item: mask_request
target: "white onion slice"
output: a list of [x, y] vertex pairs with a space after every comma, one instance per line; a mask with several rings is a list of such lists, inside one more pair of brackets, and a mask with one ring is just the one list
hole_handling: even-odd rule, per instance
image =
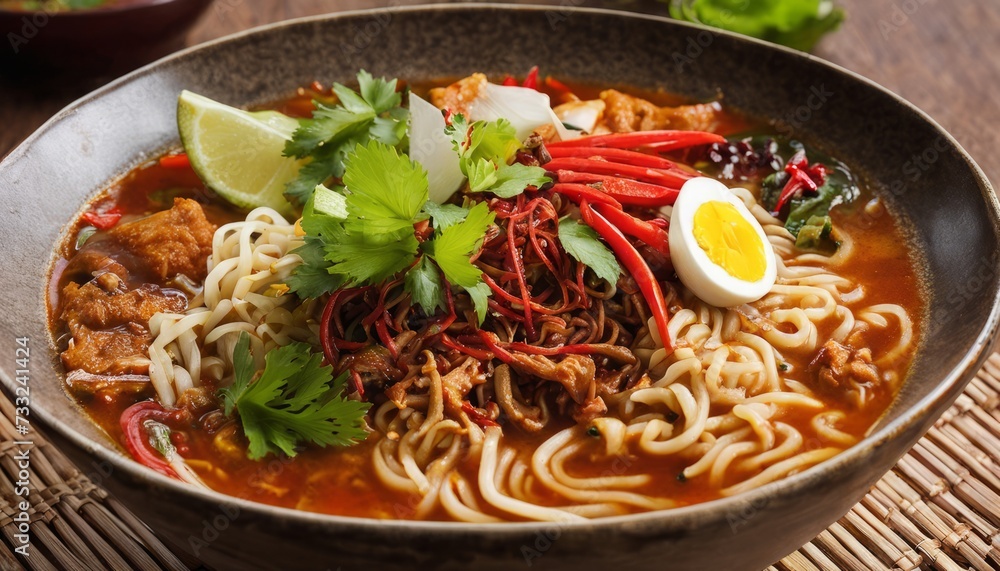
[[421, 164], [428, 173], [429, 199], [437, 203], [442, 203], [449, 199], [461, 185], [465, 178], [460, 169], [458, 156], [453, 147], [452, 141], [444, 132], [446, 124], [440, 110], [425, 100], [410, 92], [409, 98], [410, 120], [410, 158]]
[[469, 104], [470, 119], [492, 121], [502, 118], [508, 119], [515, 128], [517, 138], [523, 141], [537, 128], [551, 124], [555, 126], [560, 139], [565, 140], [579, 136], [579, 132], [572, 132], [565, 128], [552, 109], [548, 95], [530, 88], [515, 86], [506, 86], [488, 83], [478, 98]]

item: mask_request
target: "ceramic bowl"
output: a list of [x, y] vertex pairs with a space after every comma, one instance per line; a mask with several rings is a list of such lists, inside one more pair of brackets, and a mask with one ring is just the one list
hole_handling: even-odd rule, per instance
[[[565, 7], [515, 7], [478, 4], [335, 14], [273, 25], [186, 50], [137, 71], [80, 100], [60, 112], [0, 163], [0, 183], [5, 195], [0, 237], [10, 264], [0, 276], [3, 321], [0, 330], [2, 381], [13, 387], [15, 343], [21, 337], [30, 338], [32, 415], [70, 444], [84, 472], [113, 491], [157, 531], [215, 568], [403, 569], [585, 569], [758, 570], [797, 548], [846, 512], [887, 471], [953, 401], [987, 356], [998, 323], [998, 205], [987, 179], [958, 143], [922, 112], [870, 81], [807, 55], [749, 39], [658, 18]], [[929, 313], [923, 327], [924, 342], [896, 402], [866, 439], [835, 458], [795, 475], [738, 496], [684, 508], [556, 526], [536, 523], [472, 524], [374, 520], [322, 515], [272, 507], [195, 489], [153, 473], [122, 454], [78, 409], [62, 389], [62, 374], [47, 331], [44, 292], [54, 244], [88, 199], [121, 173], [179, 143], [175, 123], [176, 96], [185, 88], [237, 106], [273, 101], [310, 82], [348, 81], [360, 67], [379, 75], [417, 79], [473, 73], [521, 73], [536, 63], [558, 78], [665, 90], [699, 100], [723, 94], [728, 105], [770, 121], [851, 164], [912, 224], [911, 241], [925, 259]], [[282, 470], [276, 460], [263, 469]]]

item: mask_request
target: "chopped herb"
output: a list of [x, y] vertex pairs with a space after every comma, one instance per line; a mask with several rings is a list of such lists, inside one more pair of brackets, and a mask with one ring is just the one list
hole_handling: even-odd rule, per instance
[[786, 363], [781, 363], [778, 365], [778, 369], [783, 372], [786, 372], [789, 368], [788, 364]]
[[419, 262], [406, 273], [404, 285], [406, 291], [410, 293], [413, 303], [422, 307], [425, 313], [429, 315], [434, 313], [437, 308], [446, 308], [446, 301], [444, 293], [444, 287], [439, 268], [426, 256], [422, 256]]
[[599, 239], [597, 234], [592, 228], [568, 217], [559, 220], [558, 233], [560, 242], [565, 251], [575, 259], [591, 268], [598, 277], [614, 285], [622, 272], [621, 268], [613, 252]]
[[462, 114], [457, 114], [452, 119], [452, 123], [446, 130], [452, 138], [455, 150], [459, 154], [461, 171], [468, 179], [470, 192], [489, 192], [501, 198], [510, 198], [522, 193], [528, 187], [540, 187], [552, 181], [541, 167], [529, 166], [518, 163], [508, 164], [511, 159], [522, 145], [516, 136], [516, 130], [510, 122], [502, 118], [492, 122], [478, 121], [469, 124]]
[[595, 426], [590, 426], [587, 430], [587, 432], [588, 436], [596, 438], [600, 437], [600, 430]]
[[679, 473], [678, 474], [676, 478], [678, 482], [682, 483], [686, 483], [688, 480], [683, 471]]
[[424, 206], [424, 210], [432, 219], [435, 230], [439, 232], [465, 219], [469, 212], [469, 210], [463, 207], [451, 204], [440, 205], [432, 201], [428, 201]]
[[90, 238], [97, 232], [97, 228], [89, 225], [84, 227], [79, 231], [76, 242], [75, 247], [78, 250], [82, 248]]
[[831, 239], [832, 225], [832, 219], [828, 216], [810, 216], [804, 225], [800, 228], [796, 238], [796, 246], [803, 249], [828, 249], [835, 248], [835, 242]]
[[466, 288], [473, 287], [481, 281], [482, 271], [471, 263], [470, 257], [480, 245], [487, 228], [494, 220], [494, 215], [486, 203], [482, 202], [474, 206], [463, 221], [445, 228], [436, 239], [423, 243], [421, 247], [439, 266], [450, 283]]
[[371, 404], [346, 399], [344, 393], [346, 373], [334, 378], [332, 366], [322, 366], [322, 356], [313, 352], [307, 343], [295, 343], [267, 352], [264, 370], [255, 377], [252, 356], [249, 351], [249, 335], [242, 333], [236, 345], [233, 356], [235, 371], [233, 385], [220, 390], [226, 416], [238, 413], [245, 434], [249, 442], [248, 457], [254, 461], [280, 452], [293, 457], [303, 444], [348, 446], [367, 438], [364, 417]]
[[339, 84], [334, 84], [333, 89], [340, 103], [331, 107], [318, 102], [311, 119], [304, 119], [284, 148], [285, 156], [312, 160], [301, 168], [297, 178], [289, 184], [285, 192], [286, 197], [304, 205], [316, 187], [332, 177], [343, 177], [345, 170], [345, 161], [356, 145], [366, 145], [372, 139], [388, 145], [398, 145], [405, 138], [407, 111], [401, 107], [401, 96], [396, 90], [397, 81], [373, 77], [363, 70], [358, 73], [359, 93]]

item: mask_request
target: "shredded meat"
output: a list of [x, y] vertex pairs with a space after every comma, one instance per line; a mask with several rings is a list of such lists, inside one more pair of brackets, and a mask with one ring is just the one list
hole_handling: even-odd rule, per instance
[[485, 382], [485, 377], [479, 371], [479, 361], [470, 357], [459, 366], [452, 369], [441, 378], [446, 411], [453, 417], [461, 416], [462, 402], [474, 387]]
[[818, 372], [818, 379], [830, 388], [842, 388], [852, 381], [858, 384], [873, 386], [881, 383], [878, 370], [872, 361], [871, 351], [867, 348], [855, 349], [849, 345], [842, 344], [834, 340], [830, 340], [818, 351], [816, 356], [810, 364], [810, 369]]
[[158, 312], [181, 312], [187, 307], [187, 300], [182, 293], [150, 284], [128, 291], [122, 279], [114, 273], [108, 271], [82, 286], [71, 282], [63, 290], [64, 307], [61, 318], [65, 321], [72, 337], [61, 359], [68, 370], [80, 369], [93, 374], [127, 375], [148, 373], [148, 363], [142, 358], [151, 340], [147, 327], [150, 316]]
[[668, 129], [712, 131], [717, 121], [717, 116], [721, 111], [721, 106], [716, 102], [705, 104], [686, 105], [675, 107], [660, 107], [646, 100], [613, 90], [606, 90], [599, 95], [606, 105], [605, 118], [608, 128], [613, 132], [624, 132]]
[[459, 113], [469, 116], [469, 104], [480, 96], [485, 88], [488, 81], [485, 75], [481, 73], [476, 73], [446, 87], [433, 89], [429, 91], [430, 102], [440, 109], [447, 109], [455, 113]]
[[514, 353], [514, 366], [521, 373], [534, 376], [541, 379], [557, 382], [564, 386], [567, 392], [576, 403], [582, 403], [593, 394], [595, 379], [596, 367], [592, 358], [585, 355], [569, 354], [557, 363], [544, 356]]
[[109, 239], [129, 252], [141, 267], [150, 274], [164, 280], [182, 274], [196, 281], [203, 281], [207, 273], [207, 258], [211, 254], [213, 237], [216, 227], [206, 219], [204, 212], [196, 200], [176, 198], [172, 208], [136, 221], [119, 225], [108, 231]]
[[536, 432], [542, 429], [544, 425], [541, 421], [542, 410], [535, 406], [530, 406], [524, 403], [519, 389], [512, 379], [509, 366], [505, 364], [496, 368], [494, 375], [494, 386], [497, 399], [502, 409], [510, 420], [528, 432]]

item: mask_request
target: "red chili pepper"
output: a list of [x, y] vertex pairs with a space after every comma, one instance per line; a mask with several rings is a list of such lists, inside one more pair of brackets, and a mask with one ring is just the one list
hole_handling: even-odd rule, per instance
[[805, 192], [816, 193], [825, 182], [827, 171], [826, 167], [818, 162], [810, 167], [804, 151], [798, 151], [788, 162], [785, 167], [785, 172], [789, 174], [789, 178], [781, 192], [774, 208], [774, 212], [780, 212], [789, 201]]
[[561, 182], [556, 184], [551, 188], [552, 192], [561, 194], [572, 200], [578, 204], [584, 201], [592, 202], [598, 204], [605, 204], [617, 208], [622, 208], [621, 204], [602, 190], [582, 184], [566, 183]]
[[649, 207], [658, 207], [674, 204], [679, 193], [679, 188], [669, 187], [612, 176], [563, 170], [554, 172], [559, 183], [578, 183], [587, 184], [600, 183], [600, 190], [622, 204]]
[[355, 370], [351, 369], [350, 373], [352, 384], [359, 396], [363, 399], [365, 391], [363, 383], [359, 373]]
[[688, 174], [683, 172], [623, 164], [601, 160], [568, 157], [554, 159], [545, 164], [544, 168], [551, 172], [565, 170], [629, 178], [644, 182], [671, 187], [680, 187], [692, 177]]
[[116, 206], [102, 212], [92, 211], [85, 212], [82, 217], [86, 222], [100, 230], [107, 230], [115, 226], [122, 218], [122, 214], [119, 208]]
[[191, 164], [188, 156], [185, 152], [180, 154], [170, 155], [159, 158], [159, 164], [161, 167], [175, 169], [190, 168]]
[[651, 223], [637, 218], [619, 209], [611, 208], [606, 205], [594, 204], [592, 208], [602, 215], [613, 225], [623, 233], [638, 239], [659, 252], [669, 259], [670, 255], [668, 240], [668, 233], [662, 228]]
[[127, 408], [120, 417], [120, 424], [123, 431], [125, 447], [136, 461], [168, 477], [179, 478], [176, 472], [157, 450], [155, 450], [149, 442], [149, 436], [144, 425], [145, 421], [150, 420], [165, 423], [170, 420], [175, 420], [174, 415], [163, 409], [161, 405], [152, 401], [143, 401], [135, 404]]
[[572, 93], [572, 91], [567, 85], [551, 76], [546, 76], [544, 83], [549, 87], [557, 91], [564, 93]]
[[625, 149], [629, 149], [643, 146], [663, 151], [671, 150], [693, 146], [716, 143], [727, 143], [726, 139], [720, 135], [699, 131], [663, 130], [628, 132], [589, 136], [555, 142], [547, 144], [548, 148], [557, 147], [582, 146], [587, 147], [609, 147]]
[[469, 401], [463, 401], [462, 406], [462, 411], [466, 413], [473, 422], [483, 428], [490, 427], [490, 426], [495, 427], [501, 426], [497, 422], [480, 413]]
[[538, 86], [538, 66], [533, 66], [529, 71], [525, 79], [522, 84], [522, 87], [528, 88], [532, 89], [537, 90]]
[[443, 345], [459, 352], [473, 357], [482, 361], [488, 361], [493, 358], [493, 354], [486, 350], [471, 348], [464, 344], [458, 342], [446, 334], [441, 334], [441, 341]]
[[603, 216], [592, 208], [586, 202], [579, 206], [584, 221], [602, 236], [635, 280], [644, 298], [648, 304], [665, 349], [670, 354], [673, 350], [673, 344], [668, 332], [669, 313], [660, 286], [648, 265], [639, 253], [618, 228], [613, 225]]
[[503, 87], [504, 86], [518, 86], [518, 84], [515, 78], [509, 75], [506, 75], [502, 82]]
[[573, 157], [588, 159], [596, 157], [611, 162], [623, 164], [684, 172], [680, 170], [674, 162], [655, 155], [624, 149], [601, 147], [567, 146], [569, 147], [545, 147], [552, 159]]

